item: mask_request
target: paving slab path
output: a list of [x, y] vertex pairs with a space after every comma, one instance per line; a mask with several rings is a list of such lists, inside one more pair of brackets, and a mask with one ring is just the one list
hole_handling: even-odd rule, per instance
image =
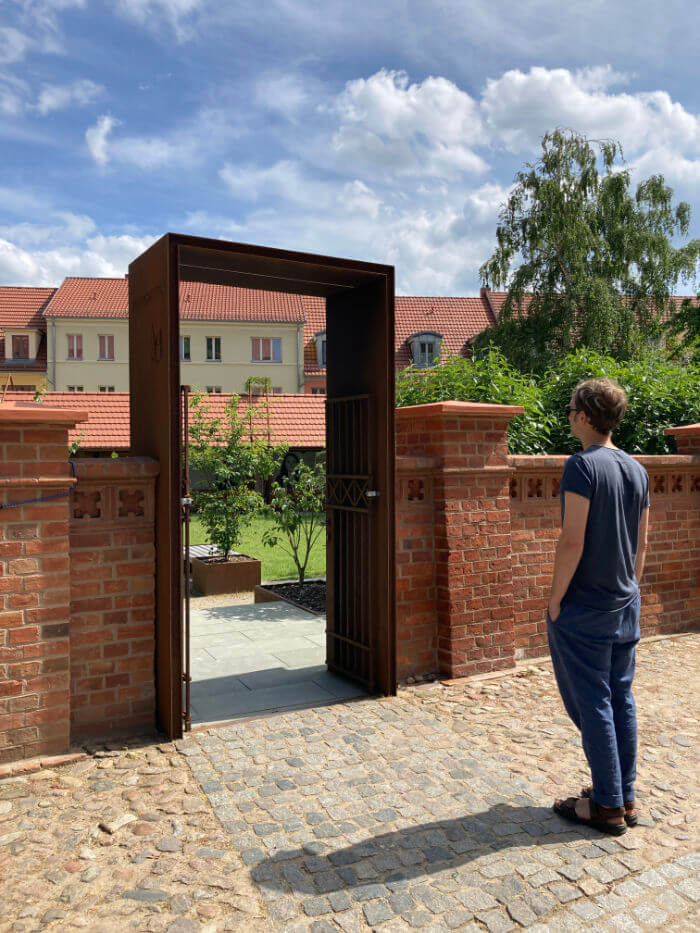
[[493, 679], [405, 689], [395, 699], [363, 700], [282, 714], [193, 733], [181, 742], [103, 749], [79, 765], [0, 782], [0, 931], [74, 930], [219, 931], [238, 929], [298, 931], [378, 930], [565, 931], [697, 930], [700, 872], [697, 820], [699, 736], [696, 699], [700, 670], [700, 635], [651, 641], [640, 646], [636, 687], [641, 737], [638, 797], [644, 824], [616, 839], [564, 823], [550, 812], [553, 795], [574, 792], [587, 778], [578, 741], [558, 699], [550, 668], [543, 664]]

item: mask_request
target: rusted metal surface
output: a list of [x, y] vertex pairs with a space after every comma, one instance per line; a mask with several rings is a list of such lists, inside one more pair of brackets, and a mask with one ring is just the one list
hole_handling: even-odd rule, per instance
[[[132, 454], [155, 457], [161, 465], [156, 508], [156, 680], [158, 724], [171, 739], [182, 735], [188, 703], [186, 613], [183, 604], [186, 575], [183, 571], [182, 464], [183, 413], [180, 390], [178, 281], [204, 282], [320, 296], [327, 298], [328, 400], [366, 396], [367, 419], [354, 422], [352, 448], [365, 449], [372, 471], [356, 473], [337, 460], [335, 476], [353, 480], [335, 492], [358, 501], [358, 505], [334, 509], [339, 518], [328, 542], [328, 600], [350, 616], [342, 622], [336, 610], [329, 631], [329, 655], [344, 651], [346, 672], [380, 693], [396, 692], [394, 596], [394, 378], [393, 355], [394, 290], [393, 267], [168, 233], [129, 266], [130, 352], [130, 391]], [[362, 499], [357, 499], [357, 477], [366, 477]]]
[[328, 502], [327, 579], [327, 655], [329, 668], [364, 684], [371, 691], [393, 695], [396, 689], [394, 522], [394, 441], [393, 274], [385, 279], [327, 298], [326, 328], [327, 340], [327, 426]]
[[153, 457], [161, 463], [156, 493], [156, 659], [155, 663], [157, 720], [159, 728], [170, 738], [182, 735], [182, 666], [183, 651], [181, 627], [182, 583], [182, 531], [180, 497], [181, 481], [181, 430], [179, 372], [179, 335], [177, 245], [170, 236], [162, 238], [129, 266], [129, 325], [131, 442], [133, 454]]
[[183, 686], [183, 703], [182, 718], [184, 731], [191, 731], [191, 695], [190, 626], [190, 582], [191, 578], [190, 561], [190, 512], [192, 501], [190, 497], [189, 466], [189, 386], [183, 385], [181, 387], [182, 417], [182, 480], [181, 496], [183, 539], [183, 578], [182, 623], [181, 627], [184, 650], [184, 668], [182, 676]]

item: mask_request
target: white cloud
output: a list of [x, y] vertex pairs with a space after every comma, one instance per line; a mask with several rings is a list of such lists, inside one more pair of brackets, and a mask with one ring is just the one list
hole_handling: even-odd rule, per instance
[[654, 174], [661, 173], [669, 185], [697, 193], [700, 189], [700, 157], [694, 159], [688, 158], [681, 153], [666, 146], [662, 145], [648, 150], [632, 161], [630, 166], [636, 179], [640, 180]]
[[5, 284], [39, 286], [57, 286], [66, 275], [119, 277], [125, 274], [129, 263], [154, 242], [155, 236], [136, 236], [128, 235], [114, 236], [96, 235], [70, 245], [58, 242], [53, 232], [47, 239], [46, 248], [33, 250], [24, 248], [4, 238], [0, 238], [0, 280]]
[[40, 115], [45, 115], [53, 111], [65, 109], [74, 104], [78, 106], [86, 106], [93, 102], [105, 90], [102, 86], [90, 80], [85, 79], [76, 81], [67, 85], [45, 85], [40, 92], [36, 107]]
[[13, 27], [5, 26], [0, 28], [0, 64], [4, 65], [13, 64], [22, 60], [31, 45], [31, 41], [28, 36]]
[[98, 118], [97, 123], [86, 131], [85, 137], [87, 145], [91, 155], [98, 164], [104, 166], [109, 161], [108, 144], [110, 134], [119, 121], [110, 115], [103, 115]]
[[378, 217], [382, 202], [370, 188], [361, 181], [357, 179], [344, 185], [338, 197], [339, 204], [350, 212], [366, 216], [374, 220]]
[[481, 100], [481, 107], [486, 126], [492, 135], [512, 151], [535, 150], [544, 132], [559, 126], [569, 127], [592, 138], [613, 138], [621, 140], [625, 149], [631, 153], [656, 145], [661, 140], [681, 147], [700, 147], [700, 119], [675, 102], [663, 91], [628, 93], [610, 93], [608, 89], [626, 79], [609, 68], [586, 69], [579, 71], [534, 67], [528, 72], [509, 70], [497, 80], [489, 80]]
[[267, 111], [282, 115], [285, 119], [293, 121], [297, 115], [311, 100], [312, 93], [321, 90], [299, 74], [291, 73], [271, 73], [263, 76], [256, 82], [254, 92], [256, 103]]
[[396, 174], [450, 176], [463, 172], [483, 173], [488, 167], [484, 159], [473, 151], [473, 146], [483, 144], [483, 130], [477, 102], [452, 82], [440, 77], [429, 77], [419, 84], [410, 84], [407, 74], [383, 69], [369, 78], [350, 81], [333, 105], [340, 124], [332, 139], [333, 150], [345, 162], [363, 163]]
[[243, 131], [224, 107], [205, 107], [179, 126], [160, 135], [138, 136], [115, 136], [112, 131], [122, 122], [111, 115], [102, 115], [95, 125], [86, 130], [86, 140], [90, 154], [99, 165], [104, 166], [109, 162], [122, 164], [150, 171], [165, 166], [191, 168], [216, 154], [223, 152], [233, 140], [239, 138]]
[[133, 21], [154, 31], [159, 31], [161, 23], [165, 22], [170, 28], [178, 41], [184, 41], [192, 36], [197, 16], [207, 5], [207, 0], [118, 0], [117, 9], [124, 17]]
[[83, 215], [76, 215], [70, 212], [64, 212], [46, 211], [47, 216], [55, 219], [55, 223], [38, 223], [25, 221], [12, 225], [0, 227], [0, 236], [11, 241], [19, 247], [26, 248], [48, 243], [73, 243], [81, 241], [94, 232], [95, 226], [93, 219]]
[[300, 165], [292, 161], [281, 161], [268, 168], [261, 168], [251, 165], [240, 166], [230, 163], [226, 163], [219, 174], [230, 191], [237, 199], [248, 201], [257, 201], [261, 198], [273, 198], [309, 208], [322, 208], [329, 205], [334, 195], [331, 186], [305, 175]]

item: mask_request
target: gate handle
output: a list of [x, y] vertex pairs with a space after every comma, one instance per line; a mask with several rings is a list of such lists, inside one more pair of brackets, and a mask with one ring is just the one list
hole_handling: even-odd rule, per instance
[[367, 490], [365, 493], [366, 498], [378, 498], [380, 495], [380, 491], [378, 490]]

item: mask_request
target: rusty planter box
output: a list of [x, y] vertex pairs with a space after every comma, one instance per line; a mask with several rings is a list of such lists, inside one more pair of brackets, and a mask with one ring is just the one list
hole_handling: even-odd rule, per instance
[[192, 579], [195, 586], [205, 596], [212, 595], [253, 591], [261, 582], [261, 561], [246, 555], [235, 555], [233, 559], [225, 561], [218, 559], [191, 557]]

